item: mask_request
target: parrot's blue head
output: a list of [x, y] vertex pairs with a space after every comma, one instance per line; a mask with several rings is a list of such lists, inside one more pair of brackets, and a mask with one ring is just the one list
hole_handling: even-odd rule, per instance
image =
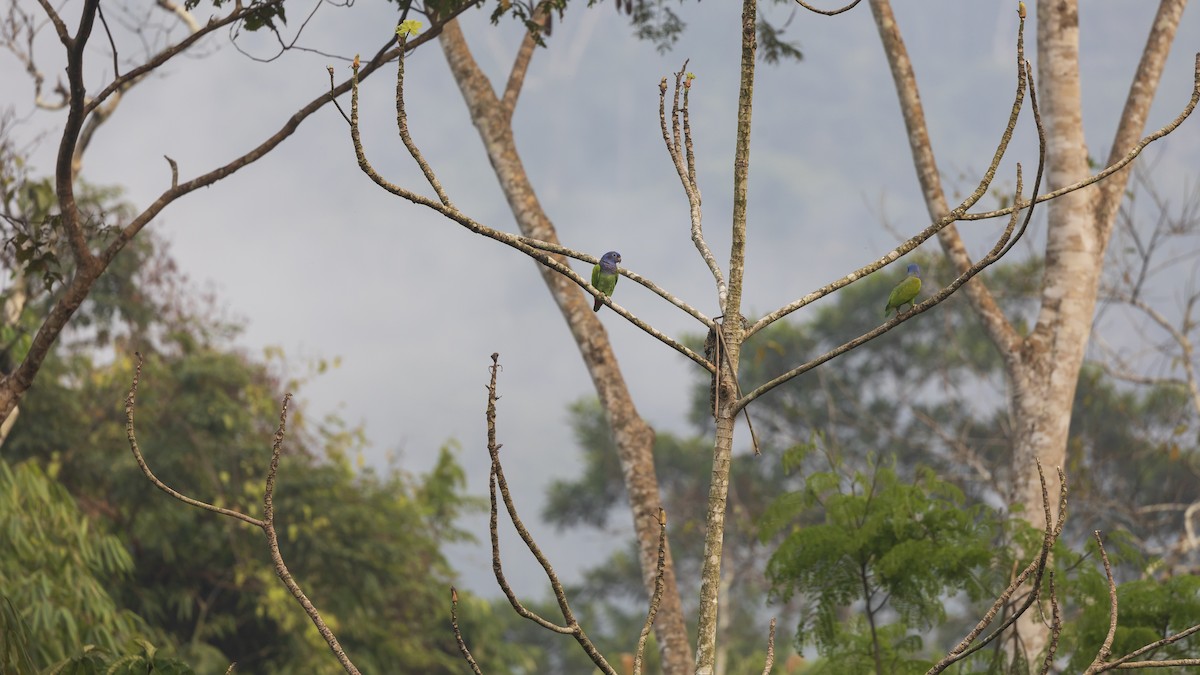
[[920, 277], [920, 269], [918, 264], [914, 263], [910, 263], [907, 267], [907, 274], [910, 276]]
[[619, 264], [622, 260], [620, 253], [615, 251], [609, 251], [603, 255], [600, 261], [600, 266], [603, 271], [607, 273], [612, 273], [616, 271], [618, 262]]

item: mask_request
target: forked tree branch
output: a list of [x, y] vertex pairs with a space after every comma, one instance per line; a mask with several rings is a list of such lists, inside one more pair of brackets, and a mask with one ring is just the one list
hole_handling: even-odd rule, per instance
[[262, 520], [234, 510], [216, 506], [187, 496], [175, 490], [156, 477], [145, 460], [136, 439], [134, 424], [134, 416], [136, 397], [143, 361], [140, 353], [135, 352], [136, 363], [131, 386], [125, 402], [127, 436], [131, 450], [140, 469], [155, 486], [172, 497], [188, 505], [230, 517], [258, 527], [264, 532], [276, 574], [308, 615], [342, 667], [351, 675], [359, 675], [359, 671], [345, 653], [333, 632], [329, 628], [317, 610], [290, 573], [280, 551], [275, 527], [274, 492], [286, 427], [287, 415], [291, 394], [285, 395], [281, 408], [279, 425], [273, 439], [271, 461], [265, 478]]
[[[498, 583], [514, 609], [520, 615], [551, 631], [571, 635], [598, 668], [607, 675], [617, 675], [615, 671], [591, 641], [573, 614], [564, 589], [548, 559], [540, 549], [518, 515], [501, 465], [499, 453], [502, 444], [497, 442], [496, 430], [497, 375], [500, 368], [498, 361], [499, 353], [493, 353], [491, 357], [490, 375], [486, 413], [488, 450], [491, 457], [490, 484], [490, 521], [489, 525], [492, 547], [493, 569]], [[497, 487], [510, 519], [525, 545], [542, 567], [550, 583], [565, 624], [561, 626], [542, 618], [523, 606], [503, 575], [499, 549]], [[661, 522], [665, 538], [665, 516]], [[660, 564], [659, 573], [661, 580], [662, 568]]]
[[[984, 616], [959, 644], [927, 671], [926, 675], [935, 675], [987, 645], [1016, 622], [1018, 618], [1028, 610], [1039, 596], [1040, 588], [1051, 550], [1061, 534], [1067, 515], [1067, 483], [1065, 474], [1061, 468], [1056, 469], [1060, 480], [1058, 519], [1056, 524], [1051, 514], [1049, 495], [1043, 469], [1039, 460], [1036, 465], [1041, 487], [1044, 513], [1046, 521], [1040, 553], [1022, 570], [999, 596]], [[1031, 576], [1033, 582], [1023, 603], [1016, 611], [984, 638], [980, 637], [1015, 593]]]
[[[908, 312], [902, 315], [898, 314], [880, 326], [776, 377], [738, 399], [734, 411], [741, 409], [760, 396], [796, 377], [828, 361], [886, 333], [902, 323], [942, 302], [980, 272], [1006, 255], [1021, 238], [1032, 220], [1033, 206], [1026, 211], [1024, 220], [1014, 235], [1019, 212], [1012, 212], [1006, 228], [989, 253], [961, 274], [951, 283], [926, 301], [916, 305]], [[1039, 139], [1039, 160], [1033, 193], [1035, 198], [1041, 182], [1045, 163], [1046, 138], [1037, 104], [1036, 94], [1031, 86], [1031, 104]], [[1021, 165], [1017, 164], [1016, 197], [1019, 201], [1022, 196]], [[1032, 82], [1032, 71], [1027, 74]]]
[[891, 263], [962, 218], [965, 213], [985, 195], [1007, 150], [1016, 126], [1030, 80], [1024, 55], [1024, 19], [1018, 26], [1016, 62], [1017, 70], [1017, 84], [1010, 115], [993, 157], [978, 186], [963, 202], [920, 232], [877, 260], [762, 317], [751, 326], [746, 334], [747, 338], [785, 316], [865, 277]]
[[[665, 145], [681, 182], [688, 201], [691, 226], [691, 238], [698, 252], [708, 267], [716, 284], [720, 312], [724, 312], [728, 289], [723, 273], [715, 257], [704, 238], [702, 224], [701, 194], [696, 180], [693, 147], [689, 119], [689, 99], [692, 77], [686, 70], [687, 60], [675, 75], [675, 79], [669, 128], [667, 123], [666, 104], [667, 78], [663, 77], [659, 84], [660, 96], [659, 107], [660, 125]], [[682, 108], [680, 104], [681, 91], [683, 99]]]
[[[1147, 146], [1171, 133], [1183, 123], [1192, 113], [1200, 100], [1200, 52], [1196, 56], [1194, 71], [1194, 84], [1191, 96], [1184, 108], [1173, 120], [1154, 132], [1144, 137], [1119, 159], [1111, 163], [1104, 169], [1090, 177], [1040, 196], [1036, 201], [1041, 203], [1094, 184], [1121, 170], [1138, 157]], [[1028, 205], [1014, 203], [1014, 205], [1001, 209], [986, 212], [966, 214], [960, 220], [979, 220], [1003, 216]]]

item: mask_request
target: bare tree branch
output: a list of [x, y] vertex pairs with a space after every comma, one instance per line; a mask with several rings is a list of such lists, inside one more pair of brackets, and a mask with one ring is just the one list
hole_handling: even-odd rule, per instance
[[1098, 545], [1106, 576], [1110, 600], [1108, 632], [1091, 664], [1085, 671], [1085, 675], [1092, 675], [1108, 658], [1111, 654], [1111, 649], [1118, 623], [1118, 605], [1117, 588], [1113, 576], [1111, 565], [1102, 541], [1100, 533], [1097, 529], [1092, 533]]
[[1046, 675], [1053, 665], [1063, 625], [1055, 584], [1055, 575], [1052, 569], [1048, 575], [1049, 597], [1052, 612], [1051, 625], [1051, 636], [1041, 670], [1041, 675]]
[[827, 16], [833, 16], [853, 9], [862, 0], [854, 0], [847, 5], [837, 9], [831, 10], [823, 10], [810, 5], [803, 0], [796, 0], [797, 4], [812, 12]]
[[[1012, 137], [1023, 104], [1028, 81], [1024, 55], [1024, 20], [1019, 25], [1017, 40], [1017, 85], [1013, 103], [1006, 127], [1002, 134], [995, 153], [978, 186], [963, 202], [899, 246], [875, 261], [762, 317], [747, 330], [747, 338], [775, 321], [860, 279], [880, 269], [916, 248], [925, 241], [949, 227], [985, 195], [1005, 154]], [[936, 176], [936, 167], [932, 170]], [[970, 264], [961, 266], [965, 269]], [[899, 40], [897, 31], [895, 39]]]
[[[1058, 471], [1060, 489], [1059, 496], [1058, 520], [1055, 524], [1050, 509], [1049, 495], [1042, 466], [1039, 460], [1036, 464], [1041, 485], [1046, 523], [1040, 553], [1025, 567], [999, 596], [985, 615], [959, 644], [927, 671], [926, 675], [935, 675], [942, 672], [951, 665], [984, 647], [1017, 621], [1036, 601], [1052, 547], [1059, 537], [1067, 516], [1067, 478], [1060, 467]], [[1032, 575], [1033, 579], [1029, 592], [1020, 608], [983, 639], [979, 638], [1014, 594]]]
[[776, 618], [772, 617], [769, 624], [768, 642], [764, 668], [761, 675], [770, 675], [773, 668], [775, 656], [775, 642]]
[[142, 360], [140, 353], [135, 353], [136, 362], [132, 383], [125, 403], [127, 435], [131, 450], [141, 470], [154, 485], [167, 494], [186, 504], [243, 521], [263, 530], [276, 574], [308, 615], [339, 662], [349, 675], [359, 675], [359, 671], [345, 653], [336, 637], [326, 624], [318, 611], [291, 575], [280, 552], [274, 521], [274, 505], [273, 500], [275, 485], [286, 427], [287, 414], [291, 393], [285, 395], [281, 407], [279, 427], [273, 439], [270, 465], [265, 479], [263, 516], [261, 520], [233, 510], [219, 507], [188, 497], [168, 486], [155, 476], [146, 462], [137, 443], [134, 426], [134, 414], [137, 390], [141, 374]]
[[[1194, 87], [1190, 99], [1178, 116], [1170, 122], [1151, 134], [1144, 137], [1118, 160], [1109, 164], [1105, 169], [1088, 178], [1047, 193], [1036, 200], [1040, 202], [1049, 201], [1066, 194], [1094, 184], [1123, 169], [1136, 158], [1147, 146], [1173, 132], [1194, 110], [1200, 99], [1200, 53], [1197, 53], [1194, 74]], [[997, 217], [1009, 214], [1015, 209], [1025, 208], [1026, 204], [1015, 204], [1009, 207], [992, 211], [963, 215], [960, 220], [978, 220]]]
[[[499, 456], [500, 445], [496, 439], [496, 426], [497, 374], [500, 368], [498, 361], [499, 353], [493, 353], [488, 390], [488, 400], [486, 413], [488, 448], [491, 457], [490, 488], [491, 517], [490, 522], [493, 556], [493, 567], [497, 580], [513, 608], [522, 616], [531, 620], [549, 630], [572, 635], [596, 666], [607, 675], [618, 675], [598, 651], [574, 616], [567, 599], [565, 591], [552, 566], [518, 515], [505, 478]], [[497, 486], [510, 519], [522, 540], [546, 573], [566, 625], [559, 626], [540, 617], [522, 606], [501, 572], [497, 526]]]
[[400, 48], [402, 52], [401, 57], [397, 59], [396, 100], [396, 116], [398, 131], [403, 143], [422, 171], [430, 185], [434, 190], [442, 204], [449, 209], [456, 210], [432, 169], [421, 153], [412, 139], [408, 128], [406, 108], [404, 103], [403, 92], [405, 61], [403, 57], [403, 48], [407, 40], [407, 36], [403, 35], [399, 37]]
[[[1004, 232], [988, 254], [960, 275], [950, 284], [926, 301], [914, 306], [910, 311], [902, 315], [898, 314], [880, 326], [776, 377], [738, 399], [734, 409], [741, 409], [760, 396], [788, 381], [887, 332], [916, 315], [930, 309], [946, 299], [981, 271], [1004, 256], [1024, 234], [1032, 217], [1033, 207], [1029, 208], [1019, 229], [1013, 237], [1018, 214], [1014, 211]], [[1035, 96], [1030, 97], [1039, 136], [1039, 163], [1033, 194], [1035, 197], [1040, 184], [1045, 161], [1045, 134], [1041, 124]], [[1021, 199], [1022, 189], [1021, 166], [1017, 165], [1016, 191], [1017, 199]]]
[[634, 660], [633, 675], [641, 675], [644, 664], [644, 652], [646, 643], [653, 627], [655, 618], [659, 609], [664, 589], [664, 583], [663, 574], [665, 569], [666, 555], [666, 524], [667, 520], [665, 510], [660, 508], [658, 518], [660, 530], [657, 566], [657, 571], [655, 579], [655, 590], [650, 600], [647, 616], [640, 633], [635, 652]]
[[458, 595], [456, 589], [451, 585], [451, 623], [458, 647], [464, 658], [470, 666], [473, 672], [477, 675], [483, 675], [478, 665], [469, 650], [466, 644], [459, 628], [457, 616]]
[[[692, 75], [686, 72], [687, 60], [676, 74], [669, 128], [665, 109], [667, 78], [663, 78], [660, 83], [659, 117], [664, 143], [680, 178], [689, 204], [692, 240], [711, 273], [716, 284], [719, 308], [724, 311], [728, 288], [721, 269], [715, 257], [705, 241], [702, 228], [701, 194], [696, 180], [692, 141], [688, 116], [688, 99], [692, 82]], [[679, 103], [682, 90], [684, 102], [682, 108]], [[683, 117], [682, 133], [680, 119], [681, 112]]]

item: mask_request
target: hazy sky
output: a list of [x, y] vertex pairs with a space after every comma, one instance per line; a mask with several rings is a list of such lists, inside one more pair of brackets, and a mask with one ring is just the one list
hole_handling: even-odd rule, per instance
[[[488, 356], [498, 350], [503, 361], [499, 427], [510, 482], [530, 523], [541, 507], [546, 482], [575, 475], [578, 455], [567, 421], [566, 404], [593, 392], [576, 348], [531, 261], [380, 190], [359, 171], [342, 117], [331, 107], [311, 117], [279, 150], [235, 176], [175, 203], [150, 227], [169, 241], [181, 267], [198, 284], [214, 287], [230, 313], [248, 324], [238, 343], [253, 353], [277, 344], [292, 358], [341, 356], [342, 365], [301, 392], [311, 414], [332, 411], [366, 425], [372, 462], [398, 452], [402, 466], [416, 473], [428, 469], [439, 445], [455, 439], [474, 494], [485, 495], [487, 467], [483, 417]], [[703, 2], [678, 6], [690, 28], [665, 56], [636, 38], [610, 3], [588, 10], [577, 2], [534, 58], [513, 122], [524, 164], [565, 245], [597, 254], [617, 248], [628, 266], [712, 315], [717, 313], [713, 283], [690, 241], [687, 202], [663, 146], [657, 118], [658, 81], [691, 58], [693, 126], [707, 237], [722, 264], [727, 264], [739, 45], [739, 2]], [[765, 313], [887, 252], [898, 240], [881, 223], [910, 234], [928, 225], [882, 50], [867, 5], [832, 19], [763, 3], [804, 51], [804, 62], [760, 67], [755, 96], [745, 303], [748, 315]], [[94, 141], [83, 168], [87, 181], [126, 186], [130, 200], [142, 207], [170, 184], [164, 153], [176, 159], [185, 180], [230, 160], [278, 129], [291, 112], [328, 88], [327, 64], [348, 74], [345, 59], [296, 51], [264, 64], [232, 50], [225, 35], [211, 41], [205, 59], [182, 58], [130, 92]], [[1015, 2], [897, 1], [895, 9], [916, 69], [940, 169], [953, 197], [975, 185], [1003, 129], [1014, 91]], [[484, 224], [515, 232], [515, 225], [436, 42], [411, 55], [407, 68], [410, 130], [458, 207]], [[1104, 158], [1157, 3], [1090, 0], [1081, 11], [1085, 120], [1092, 155]], [[640, 411], [657, 429], [681, 430], [696, 367], [604, 309], [600, 312]], [[375, 167], [392, 181], [430, 194], [395, 132], [393, 67], [363, 84], [363, 139]], [[395, 25], [390, 3], [360, 3], [350, 10], [323, 6], [298, 43], [331, 55], [373, 54]], [[1156, 129], [1176, 115], [1191, 93], [1193, 54], [1200, 49], [1200, 13], [1187, 10], [1149, 122]], [[1176, 196], [1200, 171], [1200, 122], [1194, 119], [1151, 149], [1168, 195]], [[522, 34], [511, 22], [491, 28], [484, 12], [472, 11], [462, 20], [474, 55], [501, 86]], [[15, 59], [0, 55], [0, 102], [28, 116], [17, 132], [29, 138], [61, 123], [62, 113], [32, 112], [30, 81]], [[536, 535], [567, 577], [603, 558], [610, 542], [538, 528]], [[620, 303], [673, 336], [698, 330], [698, 324], [628, 280], [616, 290]], [[486, 550], [456, 548], [454, 563], [472, 590], [495, 594]], [[1014, 162], [1037, 165], [1028, 113], [995, 185], [1011, 188]], [[38, 45], [42, 69], [52, 79], [63, 66], [53, 32], [45, 29]], [[93, 35], [93, 91], [111, 74], [102, 32]], [[541, 589], [532, 568], [514, 556], [508, 566], [520, 590]], [[977, 246], [1000, 231], [999, 221], [964, 225], [964, 232]], [[48, 173], [57, 138], [51, 136], [36, 150], [35, 165]], [[243, 44], [253, 55], [270, 56], [272, 46], [256, 36]], [[123, 55], [134, 55], [139, 43], [117, 29]], [[73, 26], [80, 2], [72, 0], [61, 9]], [[480, 517], [469, 524], [486, 540], [486, 521]], [[1034, 59], [1033, 20], [1029, 21], [1029, 58]], [[289, 32], [302, 20], [293, 9]]]

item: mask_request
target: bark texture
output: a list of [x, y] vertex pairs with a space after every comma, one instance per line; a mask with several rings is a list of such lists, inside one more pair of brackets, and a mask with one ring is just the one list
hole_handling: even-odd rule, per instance
[[728, 291], [720, 330], [724, 340], [721, 359], [717, 364], [720, 407], [716, 411], [716, 429], [711, 479], [706, 514], [706, 527], [697, 634], [697, 675], [715, 675], [716, 665], [723, 543], [730, 477], [733, 435], [737, 411], [738, 388], [734, 386], [745, 329], [740, 311], [744, 278], [750, 141], [756, 46], [756, 0], [744, 0], [741, 26], [742, 44], [736, 142], [734, 164], [732, 231]]
[[[661, 503], [652, 452], [655, 433], [639, 415], [627, 387], [603, 325], [593, 311], [589, 299], [573, 282], [540, 264], [538, 270], [556, 302], [581, 353], [614, 434], [633, 517], [646, 596], [653, 594], [658, 553], [658, 514]], [[516, 148], [510, 121], [520, 87], [520, 77], [511, 77], [502, 100], [475, 61], [456, 21], [445, 26], [439, 40], [498, 180], [523, 235], [548, 242], [558, 243], [556, 230], [539, 203]], [[667, 547], [663, 596], [654, 629], [665, 673], [676, 675], [693, 672], [693, 661], [671, 554]], [[534, 45], [528, 37], [519, 52], [514, 74], [523, 73]]]

